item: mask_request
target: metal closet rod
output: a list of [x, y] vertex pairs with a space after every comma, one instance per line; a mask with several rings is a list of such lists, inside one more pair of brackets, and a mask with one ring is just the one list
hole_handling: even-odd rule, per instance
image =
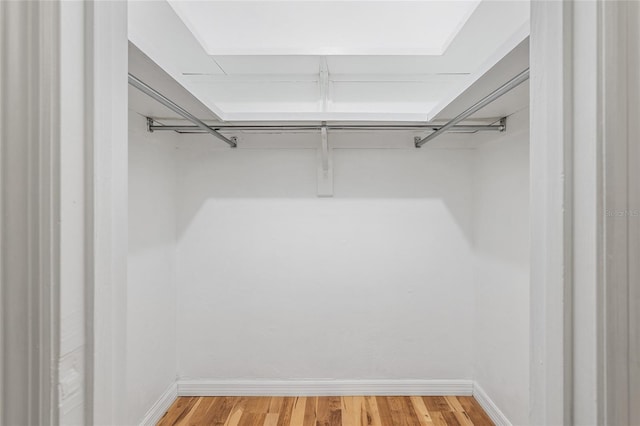
[[505, 94], [525, 81], [529, 79], [529, 68], [528, 68], [476, 103], [431, 134], [422, 139], [416, 138], [415, 144], [416, 148], [419, 148], [426, 143], [452, 128], [458, 123], [467, 118], [487, 105]]
[[199, 128], [209, 133], [228, 144], [233, 148], [237, 147], [236, 137], [227, 138], [207, 125], [202, 121], [166, 97], [131, 74], [129, 72], [128, 79], [129, 84], [146, 94], [173, 111], [193, 123]]
[[[209, 125], [210, 128], [221, 131], [241, 130], [254, 131], [313, 131], [325, 128], [329, 130], [433, 130], [437, 130], [443, 125], [392, 124], [386, 125], [364, 124], [350, 124], [304, 125], [237, 125], [227, 124], [219, 125]], [[153, 118], [148, 118], [148, 129], [150, 132], [157, 131], [175, 131], [179, 133], [202, 133], [205, 131], [197, 126], [175, 125], [155, 125]], [[499, 124], [487, 125], [456, 125], [448, 131], [472, 132], [483, 131], [503, 131], [506, 129], [504, 119]]]
[[450, 121], [443, 125], [429, 124], [418, 125], [414, 124], [393, 124], [385, 125], [363, 124], [338, 124], [328, 125], [324, 123], [317, 125], [245, 125], [223, 124], [208, 125], [166, 97], [131, 74], [128, 75], [129, 84], [151, 97], [194, 124], [194, 126], [155, 125], [152, 118], [147, 118], [149, 131], [168, 130], [185, 133], [206, 132], [227, 143], [233, 148], [237, 147], [237, 137], [228, 138], [218, 132], [222, 130], [261, 130], [265, 131], [272, 130], [281, 131], [320, 130], [324, 128], [332, 130], [433, 130], [434, 132], [423, 138], [415, 137], [415, 145], [418, 149], [425, 143], [448, 131], [472, 132], [483, 131], [506, 131], [506, 118], [502, 118], [499, 124], [487, 125], [457, 125], [462, 121], [528, 79], [530, 74], [528, 68], [505, 84], [473, 105]]

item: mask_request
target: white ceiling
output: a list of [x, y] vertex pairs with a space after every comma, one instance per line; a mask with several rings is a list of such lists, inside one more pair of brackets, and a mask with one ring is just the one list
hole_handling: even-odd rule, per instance
[[223, 121], [290, 121], [294, 120], [361, 121], [419, 121], [433, 118], [528, 36], [528, 1], [522, 1], [278, 1], [155, 1], [129, 1], [129, 39], [144, 53]]
[[201, 1], [169, 0], [169, 4], [210, 56], [227, 55], [442, 55], [478, 5], [481, 0], [451, 1], [220, 1]]

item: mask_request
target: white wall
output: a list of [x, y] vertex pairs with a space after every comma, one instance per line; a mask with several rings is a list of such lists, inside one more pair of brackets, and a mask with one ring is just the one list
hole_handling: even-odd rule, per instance
[[474, 355], [474, 379], [513, 424], [522, 425], [528, 424], [529, 410], [529, 142], [528, 111], [522, 111], [509, 119], [509, 132], [479, 147], [475, 154], [475, 166], [473, 216], [475, 264], [474, 270], [475, 278]]
[[145, 131], [145, 118], [130, 112], [129, 123], [129, 243], [127, 301], [127, 424], [139, 424], [149, 409], [176, 379], [176, 327], [175, 228], [176, 218], [174, 137], [166, 134], [150, 134]]
[[439, 149], [342, 149], [334, 151], [334, 198], [316, 198], [316, 151], [308, 149], [218, 149], [215, 140], [190, 136], [181, 140], [178, 174], [178, 330], [179, 377], [185, 378], [230, 379], [472, 379], [473, 278], [471, 245], [472, 151]]
[[[192, 379], [474, 379], [514, 425], [528, 423], [529, 376], [528, 181], [528, 119], [526, 110], [511, 118], [508, 131], [476, 149], [334, 149], [334, 198], [317, 198], [316, 149], [229, 149], [206, 135], [146, 134], [143, 119], [136, 116], [131, 142], [131, 235], [129, 309], [129, 376], [132, 420], [138, 420], [175, 378]], [[242, 135], [245, 146], [282, 141], [282, 136]], [[318, 135], [297, 135], [299, 145], [316, 140]]]

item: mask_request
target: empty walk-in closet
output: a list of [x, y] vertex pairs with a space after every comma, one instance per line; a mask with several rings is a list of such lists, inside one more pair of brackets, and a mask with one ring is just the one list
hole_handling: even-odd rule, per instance
[[[131, 2], [129, 8], [129, 241], [127, 305], [127, 421], [157, 422], [168, 405], [150, 413], [150, 408], [179, 397], [204, 397], [190, 401], [202, 410], [215, 410], [214, 396], [308, 397], [305, 404], [319, 405], [318, 396], [474, 396], [488, 414], [459, 421], [527, 423], [529, 408], [529, 153], [529, 6], [527, 2]], [[456, 408], [451, 403], [432, 411], [433, 423]], [[431, 139], [424, 139], [473, 106], [475, 108]], [[180, 414], [185, 422], [204, 415], [192, 407]], [[231, 401], [227, 420], [243, 407]], [[260, 411], [244, 407], [245, 422]], [[341, 424], [349, 424], [346, 401]]]
[[299, 426], [640, 425], [640, 223], [640, 84], [640, 2], [609, 0], [108, 0], [0, 1], [0, 424], [10, 426], [60, 425]]

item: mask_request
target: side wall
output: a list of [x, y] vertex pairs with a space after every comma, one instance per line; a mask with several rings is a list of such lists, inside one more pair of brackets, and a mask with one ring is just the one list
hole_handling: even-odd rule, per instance
[[[178, 335], [179, 377], [187, 379], [471, 379], [473, 290], [471, 245], [472, 151], [461, 149], [334, 149], [334, 198], [316, 197], [316, 149], [218, 149], [210, 139], [191, 136], [179, 145], [181, 154], [178, 175], [178, 288], [178, 329], [186, 331]], [[318, 135], [299, 135], [316, 139]]]
[[146, 133], [144, 118], [134, 113], [129, 114], [129, 241], [127, 303], [127, 424], [139, 424], [147, 412], [166, 390], [175, 382], [177, 365], [176, 353], [175, 225], [176, 221], [174, 135]]
[[528, 425], [529, 409], [529, 140], [528, 111], [522, 111], [511, 117], [508, 133], [491, 142], [481, 145], [475, 152], [475, 166], [473, 219], [475, 262], [475, 291], [476, 295], [474, 325], [474, 379], [512, 424]]

